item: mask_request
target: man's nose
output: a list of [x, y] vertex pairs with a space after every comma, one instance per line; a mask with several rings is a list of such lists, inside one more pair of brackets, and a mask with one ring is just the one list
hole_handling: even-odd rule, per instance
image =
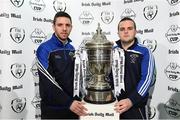
[[126, 29], [125, 28], [124, 33], [128, 33], [128, 29]]
[[65, 26], [63, 26], [63, 30], [67, 30], [67, 27]]

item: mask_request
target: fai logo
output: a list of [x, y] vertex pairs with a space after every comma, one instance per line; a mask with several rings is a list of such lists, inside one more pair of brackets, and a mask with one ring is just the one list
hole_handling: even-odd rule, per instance
[[83, 14], [82, 12], [79, 18], [80, 22], [85, 25], [87, 25], [91, 24], [94, 19], [94, 18], [90, 12], [88, 11], [83, 11]]
[[157, 41], [155, 40], [151, 40], [147, 39], [143, 41], [143, 44], [149, 48], [152, 52], [154, 52], [157, 46]]
[[130, 19], [135, 19], [136, 15], [134, 11], [130, 8], [126, 8], [128, 9], [124, 9], [126, 10], [122, 13], [121, 18], [128, 17], [132, 18]]
[[151, 106], [147, 106], [148, 113], [148, 117], [149, 119], [153, 119], [154, 118], [156, 114], [156, 110], [155, 107]]
[[30, 0], [29, 3], [32, 9], [37, 12], [42, 12], [46, 6], [43, 0]]
[[20, 28], [14, 27], [12, 28], [10, 28], [10, 36], [14, 42], [18, 43], [18, 44], [22, 42], [24, 40], [25, 36], [25, 30]]
[[165, 72], [166, 75], [170, 80], [175, 81], [179, 80], [180, 78], [180, 66], [178, 65], [176, 64], [178, 63], [172, 63], [174, 62], [171, 63], [166, 67]]
[[65, 11], [66, 9], [66, 3], [64, 1], [60, 0], [55, 0], [53, 3], [53, 7], [56, 12], [61, 11]]
[[12, 4], [16, 7], [21, 7], [23, 5], [24, 1], [25, 0], [10, 0]]
[[176, 25], [172, 25], [168, 31], [165, 35], [169, 42], [172, 43], [176, 43], [180, 41], [180, 27], [179, 27]]
[[180, 3], [180, 0], [167, 0], [170, 5], [178, 5], [176, 4]]
[[26, 98], [17, 98], [13, 100], [12, 100], [11, 104], [11, 108], [12, 108], [14, 112], [19, 113], [21, 113], [24, 109], [26, 105]]
[[180, 115], [180, 104], [178, 103], [179, 99], [178, 101], [174, 99], [170, 99], [164, 106], [165, 109], [167, 113], [168, 114], [172, 117], [174, 118], [178, 118]]
[[11, 67], [11, 72], [14, 77], [18, 79], [22, 78], [25, 73], [26, 69], [26, 68], [25, 64], [21, 63], [23, 64], [16, 63], [14, 64], [12, 64]]
[[143, 10], [144, 17], [148, 20], [153, 20], [157, 14], [158, 10], [158, 6], [156, 5], [153, 6], [149, 5], [151, 6], [146, 6]]
[[31, 33], [30, 37], [33, 43], [34, 43], [38, 45], [45, 41], [45, 40], [47, 37], [41, 29], [37, 28]]
[[36, 95], [31, 102], [31, 103], [36, 109], [40, 109], [40, 103], [41, 99], [39, 93], [36, 93]]
[[105, 24], [109, 24], [113, 21], [114, 17], [114, 12], [110, 11], [104, 11], [102, 12], [101, 13], [101, 19]]

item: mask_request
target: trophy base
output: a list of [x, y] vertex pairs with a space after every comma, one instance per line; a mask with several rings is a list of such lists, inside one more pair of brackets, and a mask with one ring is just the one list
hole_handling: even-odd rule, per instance
[[99, 104], [94, 105], [96, 104], [86, 103], [86, 101], [84, 107], [86, 107], [88, 109], [87, 114], [88, 112], [87, 116], [82, 116], [81, 115], [80, 120], [120, 120], [119, 115], [119, 113], [115, 112], [114, 108], [115, 102], [107, 104], [101, 104], [97, 105]]
[[112, 89], [105, 90], [101, 90], [87, 89], [87, 94], [84, 98], [84, 102], [85, 101], [89, 103], [96, 104], [106, 104], [114, 102], [116, 99], [113, 95], [112, 91], [110, 90]]

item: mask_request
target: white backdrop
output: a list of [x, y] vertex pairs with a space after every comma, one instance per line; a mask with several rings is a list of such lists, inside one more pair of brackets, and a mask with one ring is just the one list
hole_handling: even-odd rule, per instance
[[38, 89], [38, 79], [37, 70], [34, 62], [35, 54], [37, 47], [51, 36], [52, 32], [52, 25], [51, 23], [54, 15], [59, 10], [68, 12], [72, 16], [73, 24], [73, 29], [70, 36], [73, 40], [73, 43], [77, 49], [79, 45], [84, 39], [90, 38], [96, 32], [97, 24], [100, 23], [101, 27], [109, 41], [114, 41], [118, 40], [117, 29], [117, 25], [120, 19], [125, 16], [128, 16], [136, 20], [138, 33], [137, 36], [140, 42], [148, 46], [152, 50], [155, 57], [157, 70], [157, 76], [156, 80], [152, 86], [151, 91], [152, 93], [149, 99], [149, 115], [150, 119], [163, 119], [167, 118], [172, 119], [180, 119], [180, 56], [179, 54], [180, 50], [179, 46], [180, 36], [180, 0], [97, 0], [21, 0], [0, 0], [0, 60], [0, 119], [14, 118], [17, 119], [40, 119], [40, 108], [39, 110], [40, 101]]

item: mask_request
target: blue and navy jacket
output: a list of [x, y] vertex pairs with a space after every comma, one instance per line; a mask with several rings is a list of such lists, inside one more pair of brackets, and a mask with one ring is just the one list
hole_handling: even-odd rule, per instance
[[73, 55], [75, 50], [73, 46], [69, 43], [72, 41], [68, 38], [68, 42], [64, 45], [56, 36], [54, 33], [51, 38], [47, 41], [43, 43], [38, 47], [37, 52], [37, 58], [40, 63], [43, 67], [43, 69], [47, 70], [48, 72], [55, 80], [63, 90], [60, 89], [51, 82], [42, 71], [38, 71], [39, 73], [39, 85], [41, 101], [41, 105], [42, 109], [40, 110], [54, 110], [54, 111], [62, 109], [69, 109], [69, 108], [73, 101], [73, 87], [74, 67], [74, 62]]
[[[137, 38], [135, 38], [135, 41], [133, 45], [131, 46], [126, 50], [124, 50], [125, 60], [125, 68], [124, 73], [125, 71], [124, 80], [125, 90], [121, 90], [121, 94], [118, 97], [119, 101], [121, 99], [129, 98], [132, 102], [134, 106], [144, 106], [147, 102], [148, 96], [148, 92], [151, 86], [152, 81], [154, 76], [155, 63], [154, 58], [151, 51], [146, 47], [145, 46], [138, 43]], [[119, 47], [122, 49], [123, 49], [121, 43], [119, 39], [118, 41], [116, 41], [117, 46], [114, 47]]]

